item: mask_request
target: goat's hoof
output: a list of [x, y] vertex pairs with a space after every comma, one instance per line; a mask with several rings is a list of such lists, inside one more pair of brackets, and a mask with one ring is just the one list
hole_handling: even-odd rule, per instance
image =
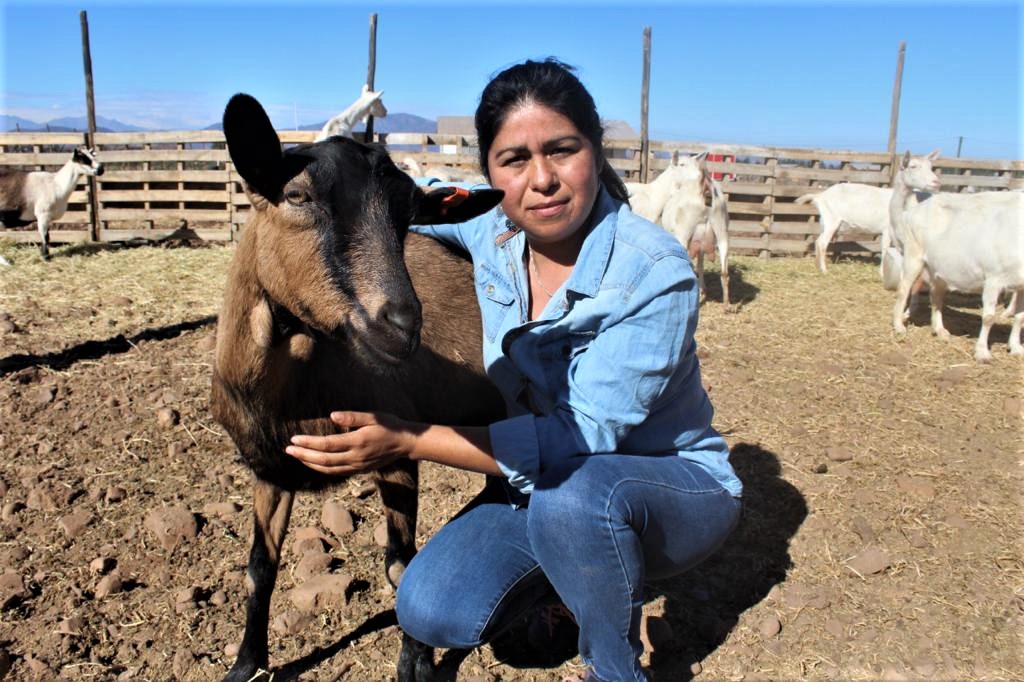
[[246, 664], [236, 661], [235, 665], [230, 669], [224, 678], [223, 682], [248, 682], [251, 680], [271, 680], [269, 671], [260, 666], [252, 664]]
[[992, 361], [992, 356], [991, 352], [987, 351], [981, 351], [979, 350], [975, 352], [975, 359], [978, 363], [987, 364]]
[[1009, 352], [1011, 356], [1015, 356], [1019, 357], [1024, 356], [1024, 347], [1016, 347], [1010, 349]]

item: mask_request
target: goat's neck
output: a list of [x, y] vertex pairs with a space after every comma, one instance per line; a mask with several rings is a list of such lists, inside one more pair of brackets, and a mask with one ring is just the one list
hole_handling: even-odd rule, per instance
[[902, 226], [904, 212], [910, 203], [914, 193], [904, 180], [902, 171], [897, 171], [893, 179], [889, 210], [890, 221], [895, 229], [900, 229]]
[[[251, 225], [240, 242], [229, 272], [225, 297], [218, 326], [217, 353], [217, 369], [223, 378], [237, 387], [252, 387], [258, 384], [285, 382], [295, 352], [293, 339], [302, 324], [272, 300], [259, 282], [256, 271], [256, 228]], [[277, 395], [277, 391], [265, 390], [265, 395]], [[304, 340], [312, 345], [312, 339], [304, 336]]]
[[70, 195], [76, 186], [82, 173], [78, 163], [73, 160], [69, 160], [63, 167], [54, 174], [53, 179], [56, 194], [59, 199], [65, 199]]

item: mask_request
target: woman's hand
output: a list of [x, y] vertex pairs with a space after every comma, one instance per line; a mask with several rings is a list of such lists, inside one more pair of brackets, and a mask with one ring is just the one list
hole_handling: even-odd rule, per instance
[[409, 454], [416, 439], [415, 426], [390, 414], [345, 411], [331, 413], [330, 418], [335, 424], [351, 429], [346, 433], [334, 434], [325, 436], [297, 435], [292, 437], [291, 444], [284, 449], [286, 453], [296, 458], [312, 469], [328, 475], [351, 475], [384, 467]]

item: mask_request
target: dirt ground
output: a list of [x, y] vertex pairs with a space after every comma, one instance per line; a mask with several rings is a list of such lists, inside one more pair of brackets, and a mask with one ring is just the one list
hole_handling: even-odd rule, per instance
[[[888, 325], [893, 294], [882, 289], [873, 263], [847, 259], [832, 264], [828, 276], [818, 274], [811, 259], [732, 259], [734, 314], [723, 311], [717, 272], [709, 275], [710, 300], [702, 307], [698, 337], [705, 381], [746, 491], [742, 523], [719, 554], [684, 577], [649, 585], [646, 630], [652, 679], [1024, 680], [1024, 526], [1021, 509], [1024, 360], [1007, 354], [1008, 322], [992, 330], [993, 363], [979, 366], [971, 358], [981, 310], [976, 296], [951, 296], [946, 318], [952, 340], [933, 338], [919, 310], [906, 337], [896, 338]], [[207, 408], [215, 322], [231, 248], [58, 247], [50, 264], [41, 263], [34, 247], [0, 242], [0, 254], [12, 263], [0, 275], [0, 679], [215, 680], [227, 671], [242, 633], [245, 567], [252, 529], [249, 476]], [[394, 676], [399, 640], [376, 533], [382, 518], [378, 501], [353, 479], [325, 498], [299, 497], [272, 606], [271, 659], [274, 680], [389, 680]], [[579, 669], [579, 659], [532, 660], [513, 636], [471, 652], [439, 652], [444, 680], [557, 680]], [[426, 467], [422, 493], [421, 544], [478, 488], [480, 479]], [[308, 606], [295, 589], [323, 571], [352, 578], [344, 593]], [[339, 507], [354, 515], [354, 530], [334, 524]], [[327, 552], [329, 563], [299, 561], [311, 550]]]

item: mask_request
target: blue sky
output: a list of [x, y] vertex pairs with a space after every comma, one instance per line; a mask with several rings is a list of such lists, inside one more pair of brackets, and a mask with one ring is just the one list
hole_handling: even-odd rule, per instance
[[319, 122], [340, 111], [356, 97], [367, 74], [369, 15], [378, 13], [376, 83], [389, 110], [428, 117], [472, 114], [488, 76], [520, 59], [555, 56], [577, 67], [605, 119], [624, 119], [639, 132], [643, 28], [652, 27], [650, 130], [653, 139], [885, 151], [888, 136], [891, 99], [899, 42], [907, 42], [897, 146], [922, 153], [937, 148], [952, 157], [963, 136], [962, 157], [1024, 158], [1021, 130], [1022, 2], [919, 2], [912, 0], [861, 2], [557, 2], [307, 2], [211, 0], [207, 2], [0, 0], [0, 112], [41, 122], [86, 112], [79, 11], [87, 11], [98, 115], [152, 128], [201, 128], [218, 121], [230, 94], [244, 90], [260, 99], [279, 128]]

